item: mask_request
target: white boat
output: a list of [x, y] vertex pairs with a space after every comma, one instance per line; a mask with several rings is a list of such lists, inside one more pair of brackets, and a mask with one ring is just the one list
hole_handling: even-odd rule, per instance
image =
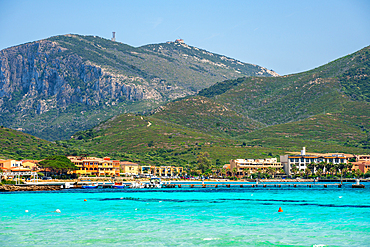
[[144, 188], [144, 184], [140, 183], [142, 182], [136, 182], [136, 181], [130, 185], [130, 188]]

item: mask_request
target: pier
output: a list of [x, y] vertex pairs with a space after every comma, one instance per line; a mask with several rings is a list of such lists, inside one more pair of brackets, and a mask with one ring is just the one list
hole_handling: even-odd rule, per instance
[[[275, 184], [268, 184], [248, 183], [244, 184], [238, 183], [239, 184], [233, 183], [225, 183], [223, 184], [215, 183], [199, 184], [188, 183], [184, 184], [166, 184], [161, 187], [166, 188], [217, 188], [224, 187], [229, 188], [233, 187], [234, 188], [238, 187], [243, 188], [288, 188], [286, 187], [295, 188], [336, 188], [342, 188], [343, 185], [339, 183], [322, 184], [316, 183], [315, 184], [309, 183], [301, 183], [287, 184], [283, 183]], [[363, 184], [361, 188], [365, 187]]]

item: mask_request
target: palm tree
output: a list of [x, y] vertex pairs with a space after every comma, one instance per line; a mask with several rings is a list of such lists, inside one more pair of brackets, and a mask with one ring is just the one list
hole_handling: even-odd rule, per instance
[[304, 173], [304, 170], [300, 169], [299, 170], [298, 172], [300, 177], [303, 177]]
[[260, 168], [258, 168], [257, 171], [257, 177], [260, 178], [262, 173], [262, 169]]
[[237, 169], [234, 167], [232, 170], [233, 177], [236, 177]]
[[355, 172], [355, 176], [358, 178], [361, 178], [359, 177], [363, 176], [363, 172], [359, 169], [358, 168]]
[[275, 178], [276, 177], [277, 169], [276, 167], [272, 167], [271, 170], [272, 168], [272, 178]]
[[330, 175], [333, 176], [334, 176], [334, 172], [337, 170], [333, 167], [331, 167], [329, 171]]
[[279, 174], [285, 174], [285, 170], [282, 168], [281, 167], [278, 171]]
[[348, 168], [344, 167], [341, 171], [342, 174], [343, 172], [346, 178], [347, 176]]
[[274, 168], [268, 167], [267, 170], [267, 174], [272, 176], [271, 177], [275, 176], [274, 175]]
[[311, 163], [307, 165], [307, 169], [308, 167], [312, 172], [313, 174], [315, 172], [317, 164], [316, 166], [316, 163], [312, 162]]
[[333, 167], [335, 172], [335, 176], [337, 176], [340, 166], [339, 165], [341, 164], [333, 164]]
[[307, 167], [305, 170], [306, 179], [307, 177], [308, 179], [308, 176], [312, 174], [311, 170]]
[[316, 171], [316, 175], [319, 177], [321, 177], [321, 176], [323, 172], [321, 168], [320, 168]]
[[244, 173], [244, 176], [248, 178], [249, 178], [249, 177], [251, 173], [251, 169], [249, 168], [247, 168]]
[[346, 166], [346, 164], [344, 163], [339, 163], [337, 168], [340, 172], [342, 177], [343, 171], [343, 170]]
[[326, 163], [325, 170], [325, 176], [326, 176], [328, 172], [330, 176], [331, 168], [333, 167], [333, 163], [329, 162], [330, 163]]
[[320, 168], [322, 173], [323, 172], [325, 168], [326, 164], [326, 163], [322, 161], [323, 162], [318, 163], [317, 166], [319, 170]]
[[295, 177], [296, 174], [298, 170], [296, 165], [292, 165], [291, 167], [291, 171], [294, 177]]
[[345, 167], [349, 170], [351, 170], [352, 172], [353, 164], [351, 163], [347, 163]]

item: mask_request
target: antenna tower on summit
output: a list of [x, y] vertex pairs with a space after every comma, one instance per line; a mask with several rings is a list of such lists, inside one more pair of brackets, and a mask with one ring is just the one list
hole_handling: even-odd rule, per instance
[[112, 32], [112, 40], [111, 38], [112, 41], [116, 41], [115, 34], [115, 32]]

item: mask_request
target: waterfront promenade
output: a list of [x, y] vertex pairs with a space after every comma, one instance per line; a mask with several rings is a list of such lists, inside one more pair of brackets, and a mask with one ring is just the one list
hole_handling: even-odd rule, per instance
[[[167, 180], [162, 182], [162, 188], [217, 188], [224, 187], [229, 188], [233, 187], [248, 188], [248, 187], [255, 188], [269, 188], [274, 187], [281, 188], [285, 187], [300, 188], [304, 187], [313, 188], [324, 187], [322, 188], [335, 187], [341, 188], [344, 182], [344, 187], [350, 187], [356, 184], [355, 179], [344, 179], [343, 181], [337, 180], [322, 180], [317, 181], [313, 179], [274, 179], [252, 180], [246, 180], [232, 181], [225, 179], [216, 179], [212, 180]], [[71, 180], [60, 180], [50, 181], [44, 182], [43, 180], [16, 185], [0, 185], [0, 192], [25, 191], [33, 191], [71, 189], [79, 189], [86, 185], [97, 184], [99, 189], [110, 188], [114, 188], [115, 183], [108, 179], [97, 179], [93, 182], [89, 181]], [[123, 181], [119, 184], [128, 188], [133, 187], [134, 184], [140, 184], [148, 188], [146, 185], [150, 184], [150, 180], [143, 179], [139, 180]], [[369, 179], [364, 179], [357, 182], [360, 183], [370, 181]], [[359, 188], [364, 185], [360, 184]]]

